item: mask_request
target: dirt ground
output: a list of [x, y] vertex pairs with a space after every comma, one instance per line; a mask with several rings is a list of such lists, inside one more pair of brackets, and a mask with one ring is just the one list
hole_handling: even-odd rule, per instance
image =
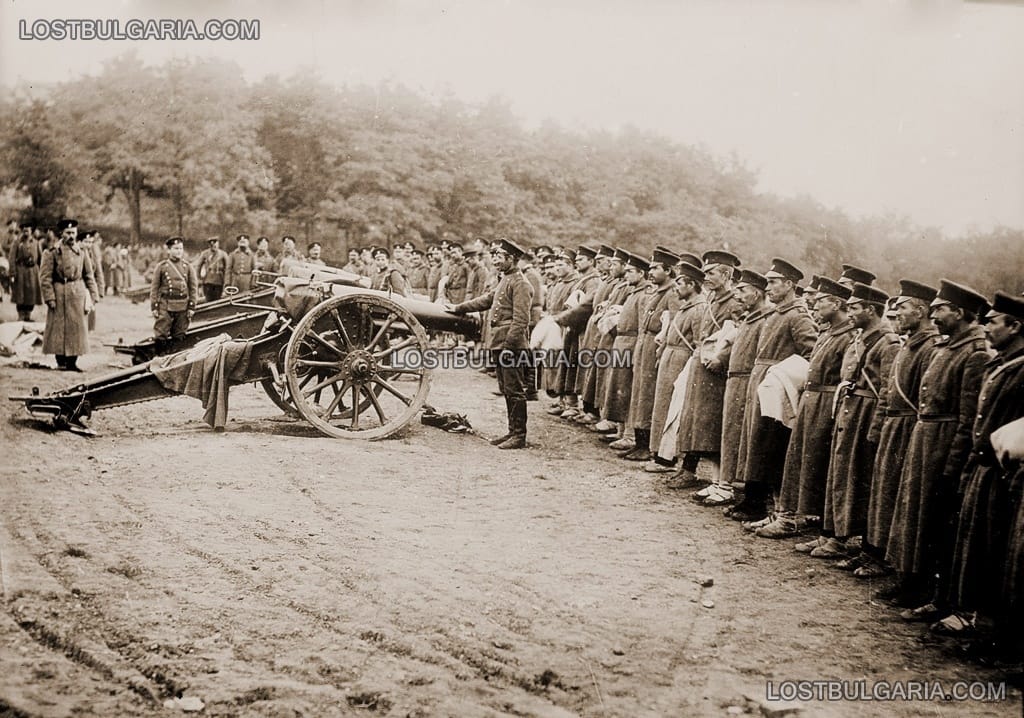
[[[958, 660], [869, 596], [877, 588], [792, 551], [791, 544], [755, 539], [713, 510], [698, 507], [658, 478], [612, 456], [591, 434], [545, 415], [542, 404], [531, 404], [529, 450], [498, 452], [479, 436], [450, 434], [417, 424], [398, 440], [360, 442], [323, 438], [304, 424], [284, 419], [257, 386], [232, 389], [228, 431], [214, 434], [202, 421], [200, 402], [183, 396], [96, 413], [97, 438], [41, 431], [18, 405], [5, 401], [0, 499], [0, 716], [171, 716], [199, 698], [204, 716], [242, 716], [700, 716], [757, 715], [793, 706], [766, 701], [767, 681], [832, 679], [1002, 682], [1006, 674]], [[1008, 685], [1005, 701], [803, 702], [803, 716], [984, 716], [1021, 714], [1021, 693]], [[441, 410], [465, 413], [481, 435], [502, 433], [505, 412], [489, 378], [470, 370], [436, 373], [429, 401]], [[81, 360], [89, 379], [109, 371], [115, 355], [101, 343], [138, 340], [151, 333], [146, 307], [111, 297], [102, 302], [93, 353]], [[74, 384], [72, 376], [54, 371], [0, 368], [0, 396]], [[13, 319], [12, 305], [4, 303], [1, 318]]]

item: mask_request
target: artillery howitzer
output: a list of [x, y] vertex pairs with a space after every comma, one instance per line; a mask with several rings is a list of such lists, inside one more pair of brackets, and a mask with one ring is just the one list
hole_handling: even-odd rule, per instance
[[[286, 412], [305, 419], [323, 433], [331, 437], [376, 439], [390, 436], [408, 424], [422, 408], [428, 394], [431, 374], [428, 364], [419, 361], [428, 348], [427, 330], [476, 336], [480, 330], [477, 318], [446, 313], [439, 305], [340, 283], [281, 277], [276, 282], [273, 309], [267, 309], [261, 330], [240, 348], [240, 360], [225, 379], [227, 386], [258, 382], [276, 405]], [[181, 394], [165, 386], [166, 372], [205, 360], [198, 347], [157, 359], [43, 396], [34, 387], [31, 395], [9, 398], [23, 403], [32, 416], [49, 419], [56, 427], [92, 434], [85, 422], [92, 412]]]

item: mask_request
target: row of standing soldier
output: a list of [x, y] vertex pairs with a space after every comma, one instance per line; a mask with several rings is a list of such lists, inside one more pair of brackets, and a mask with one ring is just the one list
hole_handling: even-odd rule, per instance
[[[556, 365], [541, 371], [549, 394], [557, 398], [548, 412], [593, 430], [624, 459], [644, 463], [645, 471], [667, 474], [672, 488], [696, 488], [694, 502], [722, 510], [760, 538], [777, 539], [813, 534], [794, 548], [871, 582], [885, 582], [876, 595], [903, 608], [903, 620], [929, 622], [936, 633], [989, 637], [971, 645], [989, 653], [994, 641], [1018, 653], [1022, 642], [1021, 578], [1024, 573], [1024, 479], [1017, 445], [998, 458], [991, 435], [1002, 426], [1007, 437], [1019, 436], [1024, 403], [1024, 298], [999, 292], [991, 301], [969, 287], [944, 279], [937, 288], [907, 278], [893, 298], [875, 286], [873, 273], [847, 264], [838, 280], [815, 276], [807, 289], [800, 288], [803, 272], [779, 257], [763, 275], [742, 267], [739, 258], [724, 250], [679, 255], [659, 246], [649, 258], [603, 245], [564, 252], [554, 261], [577, 271], [560, 271], [544, 288], [545, 312], [564, 328], [565, 348]], [[582, 363], [573, 358], [603, 351], [631, 360]]]

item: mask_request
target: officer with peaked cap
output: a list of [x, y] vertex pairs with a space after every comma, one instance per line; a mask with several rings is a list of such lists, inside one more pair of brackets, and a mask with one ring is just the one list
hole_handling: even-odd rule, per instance
[[492, 249], [491, 253], [496, 270], [500, 273], [500, 280], [494, 289], [474, 299], [455, 305], [445, 304], [446, 310], [458, 313], [466, 313], [490, 310], [491, 333], [488, 347], [495, 365], [499, 391], [505, 396], [508, 428], [507, 434], [490, 441], [500, 449], [520, 449], [526, 447], [527, 425], [527, 388], [525, 382], [525, 371], [529, 358], [529, 337], [530, 311], [533, 289], [517, 266], [517, 260], [525, 253], [522, 248], [508, 239], [502, 238], [498, 249]]
[[90, 300], [94, 305], [99, 299], [91, 253], [82, 248], [77, 240], [78, 222], [72, 219], [60, 220], [58, 228], [61, 233], [61, 241], [43, 252], [40, 267], [40, 281], [42, 297], [48, 309], [43, 339], [43, 354], [56, 354], [56, 361], [59, 369], [69, 371], [82, 371], [77, 365], [77, 356], [89, 352], [87, 318]]
[[176, 346], [185, 336], [198, 301], [198, 282], [195, 270], [184, 258], [184, 246], [182, 237], [174, 236], [165, 241], [169, 257], [159, 262], [154, 270], [150, 294], [151, 311], [155, 320], [154, 331], [155, 353], [159, 355], [175, 351]]
[[957, 493], [970, 450], [973, 420], [976, 413], [983, 375], [990, 357], [984, 333], [976, 319], [988, 309], [986, 297], [969, 287], [942, 278], [937, 296], [930, 304], [930, 317], [944, 338], [939, 341], [921, 380], [917, 420], [908, 443], [906, 463], [901, 476], [887, 552], [887, 559], [907, 587], [917, 590], [921, 604], [900, 614], [907, 621], [932, 621], [948, 613], [949, 580], [954, 538], [948, 528], [958, 512]]
[[200, 254], [196, 267], [198, 278], [202, 285], [205, 301], [209, 302], [218, 300], [222, 297], [229, 256], [219, 246], [219, 237], [211, 237], [207, 240], [208, 248]]

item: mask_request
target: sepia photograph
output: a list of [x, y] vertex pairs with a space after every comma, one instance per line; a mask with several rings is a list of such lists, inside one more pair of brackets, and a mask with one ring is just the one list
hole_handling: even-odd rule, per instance
[[197, 716], [234, 717], [839, 718], [1024, 716], [1024, 1], [988, 0], [4, 0], [0, 19], [0, 718]]

